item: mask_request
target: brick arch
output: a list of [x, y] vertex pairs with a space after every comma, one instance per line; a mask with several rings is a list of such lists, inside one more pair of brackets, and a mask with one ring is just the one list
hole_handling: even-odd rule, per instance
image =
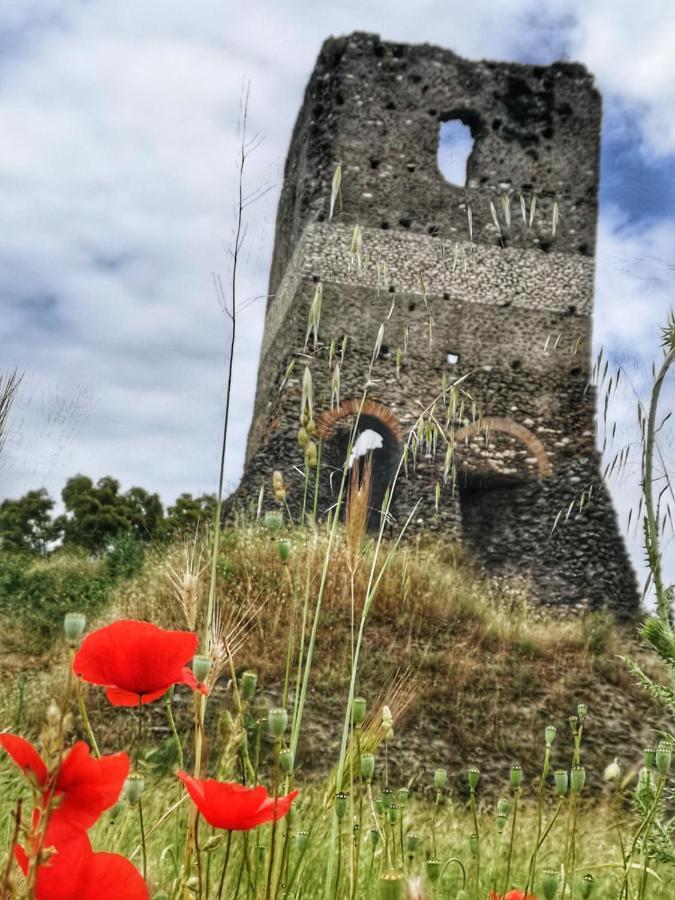
[[342, 400], [338, 407], [329, 411], [322, 412], [316, 420], [317, 434], [321, 439], [326, 440], [332, 436], [337, 425], [342, 420], [351, 416], [355, 417], [360, 414], [361, 418], [372, 417], [380, 421], [389, 431], [394, 439], [400, 444], [403, 439], [403, 433], [400, 423], [390, 408], [377, 401], [367, 399], [361, 407], [361, 401], [356, 399]]
[[526, 427], [509, 418], [503, 417], [485, 417], [459, 430], [455, 431], [454, 436], [455, 442], [459, 442], [467, 437], [477, 434], [483, 431], [504, 433], [513, 437], [525, 445], [537, 461], [540, 479], [550, 475], [552, 471], [550, 460], [543, 444], [535, 434]]

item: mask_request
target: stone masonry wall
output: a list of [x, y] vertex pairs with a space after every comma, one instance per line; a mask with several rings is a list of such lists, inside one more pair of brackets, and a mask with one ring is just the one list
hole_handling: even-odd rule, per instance
[[[439, 48], [383, 44], [376, 36], [359, 34], [325, 42], [292, 137], [280, 203], [268, 308], [244, 478], [229, 506], [254, 505], [265, 484], [265, 509], [276, 506], [269, 489], [273, 470], [284, 472], [292, 516], [299, 517], [304, 489], [303, 454], [297, 440], [304, 368], [312, 370], [315, 418], [335, 420], [328, 351], [333, 341], [340, 367], [340, 400], [357, 404], [362, 397], [380, 325], [385, 324], [380, 351], [373, 363], [367, 393], [373, 406], [360, 428], [372, 427], [383, 437], [383, 447], [373, 455], [381, 495], [418, 418], [448, 382], [461, 381], [465, 404], [446, 431], [449, 439], [459, 434], [453, 455], [457, 484], [443, 478], [444, 447], [432, 458], [410, 457], [394, 494], [392, 529], [397, 530], [415, 508], [410, 532], [435, 531], [463, 539], [489, 573], [529, 575], [538, 602], [580, 609], [608, 606], [622, 616], [637, 609], [636, 585], [609, 496], [602, 482], [595, 442], [595, 396], [589, 385], [600, 103], [591, 78], [580, 65], [559, 64], [545, 68], [467, 61]], [[436, 166], [439, 122], [456, 116], [470, 125], [476, 140], [465, 189], [445, 183]], [[337, 430], [323, 436], [318, 513], [324, 517], [335, 502], [346, 445]], [[319, 282], [323, 292], [318, 345], [305, 343], [310, 306]], [[511, 225], [498, 236], [488, 209], [504, 194], [513, 208]], [[343, 167], [342, 197], [334, 221], [326, 222], [331, 179], [338, 161]], [[518, 192], [538, 197], [532, 229], [521, 223]], [[560, 220], [554, 237], [551, 225], [552, 197], [559, 202]], [[357, 253], [353, 244], [355, 223], [362, 229]], [[473, 228], [470, 240], [466, 205], [472, 208]], [[346, 336], [344, 359], [338, 352]]]

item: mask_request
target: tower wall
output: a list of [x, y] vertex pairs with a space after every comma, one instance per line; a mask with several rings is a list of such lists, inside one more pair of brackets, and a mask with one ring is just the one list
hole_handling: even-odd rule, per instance
[[[280, 200], [267, 315], [243, 483], [232, 504], [255, 500], [274, 469], [284, 472], [291, 508], [298, 515], [304, 481], [297, 435], [304, 367], [312, 370], [316, 416], [335, 416], [328, 347], [347, 338], [347, 351], [340, 363], [340, 395], [348, 404], [361, 396], [380, 325], [385, 324], [381, 350], [372, 366], [368, 400], [377, 405], [395, 425], [392, 435], [405, 436], [445, 382], [461, 379], [470, 400], [454, 425], [456, 483], [442, 479], [442, 460], [417, 454], [396, 487], [392, 511], [399, 527], [414, 510], [410, 531], [435, 531], [463, 539], [489, 573], [530, 576], [535, 600], [579, 608], [608, 606], [622, 615], [637, 607], [635, 580], [600, 473], [595, 441], [595, 398], [589, 383], [601, 100], [583, 66], [568, 63], [544, 67], [466, 61], [441, 48], [383, 43], [374, 35], [357, 34], [324, 43], [292, 136]], [[446, 183], [436, 166], [440, 121], [457, 117], [470, 126], [475, 140], [464, 188]], [[338, 459], [331, 457], [331, 435], [325, 434], [318, 511], [325, 514], [335, 501]], [[323, 292], [318, 348], [305, 344], [310, 307], [319, 282]], [[332, 222], [327, 221], [332, 179], [337, 163], [342, 165], [341, 199]], [[489, 204], [503, 217], [502, 196], [508, 196], [512, 221], [497, 234]], [[519, 194], [537, 201], [533, 227], [521, 219]], [[494, 427], [471, 430], [470, 405]], [[552, 232], [553, 198], [561, 211], [555, 236]], [[359, 252], [354, 251], [354, 225], [361, 227]]]

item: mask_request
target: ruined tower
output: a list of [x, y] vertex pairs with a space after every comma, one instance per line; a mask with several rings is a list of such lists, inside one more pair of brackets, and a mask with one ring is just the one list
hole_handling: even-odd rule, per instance
[[[256, 504], [263, 483], [266, 509], [277, 506], [270, 487], [273, 470], [283, 472], [291, 511], [298, 515], [304, 494], [303, 457], [297, 438], [304, 369], [312, 371], [314, 414], [322, 447], [317, 511], [322, 515], [335, 503], [336, 485], [380, 327], [384, 326], [357, 432], [374, 432], [372, 507], [378, 510], [412, 426], [443, 385], [460, 379], [468, 397], [453, 425], [455, 483], [443, 477], [443, 460], [418, 452], [397, 484], [390, 511], [399, 526], [419, 501], [409, 529], [459, 536], [487, 572], [531, 577], [535, 601], [577, 608], [607, 607], [623, 615], [637, 608], [635, 580], [601, 474], [595, 442], [595, 397], [589, 381], [601, 112], [601, 99], [585, 67], [567, 62], [544, 66], [468, 61], [445, 49], [383, 42], [377, 35], [358, 33], [324, 42], [292, 134], [278, 210], [267, 314], [243, 482], [232, 503]], [[437, 159], [440, 124], [452, 119], [468, 125], [474, 140], [464, 187], [448, 183], [439, 171]], [[316, 330], [305, 342], [319, 284], [321, 301]], [[330, 210], [334, 174], [339, 164], [342, 178], [332, 218]], [[339, 364], [339, 390], [333, 373]]]

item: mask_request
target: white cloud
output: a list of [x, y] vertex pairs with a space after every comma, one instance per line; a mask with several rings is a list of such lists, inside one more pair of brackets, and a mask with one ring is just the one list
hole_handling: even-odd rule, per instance
[[[108, 473], [161, 492], [167, 501], [183, 490], [212, 490], [216, 479], [228, 325], [212, 293], [211, 272], [227, 273], [228, 261], [223, 246], [232, 234], [238, 111], [243, 77], [252, 79], [251, 128], [266, 138], [247, 169], [251, 187], [275, 181], [276, 187], [251, 214], [241, 297], [265, 293], [276, 198], [291, 128], [321, 41], [328, 35], [368, 29], [392, 40], [439, 43], [470, 57], [516, 58], [547, 62], [564, 52], [589, 64], [605, 94], [610, 126], [618, 130], [635, 121], [635, 147], [649, 156], [675, 151], [675, 53], [675, 17], [669, 0], [651, 0], [638, 5], [627, 0], [556, 0], [544, 9], [536, 0], [394, 3], [389, 0], [351, 0], [309, 8], [298, 0], [182, 3], [89, 0], [29, 0], [0, 8], [0, 119], [0, 198], [4, 230], [0, 253], [0, 341], [11, 348], [2, 364], [20, 363], [29, 374], [17, 412], [11, 454], [0, 469], [0, 494], [14, 494], [45, 483], [55, 495], [67, 477], [79, 469], [97, 477]], [[673, 222], [628, 227], [619, 213], [608, 211], [600, 230], [596, 336], [618, 353], [630, 348], [642, 361], [650, 354], [672, 292], [667, 265], [672, 259]], [[240, 323], [228, 483], [238, 480], [252, 406], [264, 301], [249, 306]]]

